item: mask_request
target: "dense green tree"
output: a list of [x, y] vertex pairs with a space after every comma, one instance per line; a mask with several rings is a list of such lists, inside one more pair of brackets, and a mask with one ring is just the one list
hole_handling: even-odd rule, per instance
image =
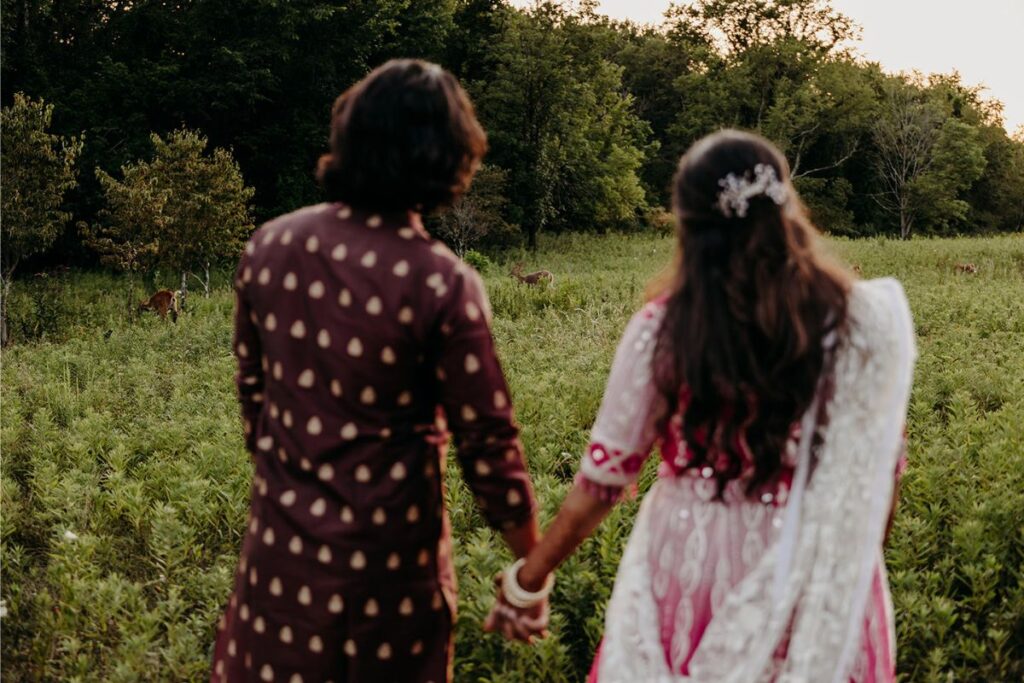
[[0, 345], [7, 343], [7, 304], [12, 277], [17, 267], [25, 258], [49, 249], [72, 216], [64, 207], [65, 193], [75, 185], [75, 164], [82, 147], [81, 139], [61, 137], [50, 132], [54, 107], [41, 100], [34, 100], [17, 92], [11, 106], [2, 109], [0, 145], [3, 151], [3, 170], [0, 185], [0, 242]]
[[688, 83], [697, 80], [703, 81], [703, 75], [718, 70], [722, 60], [706, 36], [685, 25], [673, 24], [666, 30], [632, 24], [608, 22], [605, 30], [613, 36], [607, 58], [623, 67], [622, 83], [633, 98], [633, 108], [637, 115], [651, 127], [651, 138], [659, 144], [649, 148], [641, 174], [647, 191], [652, 200], [667, 206], [670, 189], [670, 181], [680, 156], [696, 136], [671, 130], [683, 113], [691, 120], [703, 121], [696, 126], [702, 130], [712, 126], [703, 122], [712, 118], [704, 107], [707, 99], [694, 97], [697, 89], [688, 87]]
[[[80, 0], [40, 3], [5, 0], [3, 81], [45, 96], [57, 106], [57, 129], [85, 131], [90, 143], [83, 163], [111, 170], [147, 153], [150, 131], [164, 132], [182, 126], [203, 131], [215, 146], [232, 147], [256, 195], [259, 219], [265, 218], [320, 198], [311, 173], [316, 158], [325, 148], [330, 107], [337, 95], [379, 63], [394, 55], [442, 59], [454, 11], [453, 0], [350, 0], [313, 0], [168, 3], [157, 0], [117, 3]], [[95, 181], [87, 181], [79, 211], [88, 219], [101, 206], [102, 190]]]
[[559, 171], [556, 183], [552, 189], [552, 201], [559, 227], [564, 229], [603, 230], [632, 225], [646, 205], [645, 193], [638, 173], [645, 156], [645, 143], [649, 129], [632, 111], [632, 97], [621, 93], [621, 68], [602, 59], [595, 66], [586, 86], [576, 88], [573, 110], [564, 120], [565, 127], [557, 132], [553, 155]]
[[453, 16], [453, 24], [445, 50], [444, 63], [464, 84], [472, 90], [476, 84], [489, 78], [494, 68], [493, 44], [501, 36], [509, 19], [515, 12], [502, 0], [456, 0]]
[[837, 177], [839, 168], [862, 150], [875, 98], [862, 67], [854, 62], [840, 45], [857, 35], [853, 22], [820, 0], [741, 0], [737, 2], [703, 1], [673, 8], [668, 17], [669, 35], [693, 45], [719, 46], [719, 50], [697, 50], [704, 55], [700, 63], [670, 83], [682, 105], [665, 133], [672, 141], [662, 145], [681, 151], [696, 139], [725, 125], [755, 130], [775, 141], [790, 158], [795, 177], [815, 212], [848, 231], [854, 218], [845, 206], [849, 184]]
[[145, 271], [160, 268], [181, 274], [181, 289], [186, 292], [190, 274], [197, 278], [209, 296], [210, 265], [235, 258], [253, 228], [250, 204], [254, 190], [245, 186], [238, 166], [227, 149], [216, 149], [209, 155], [205, 154], [207, 139], [196, 133], [180, 129], [165, 139], [153, 134], [154, 157], [152, 161], [139, 161], [122, 167], [123, 179], [118, 180], [98, 168], [97, 175], [105, 192], [107, 207], [100, 214], [100, 224], [84, 227], [87, 241], [109, 265], [128, 271]]
[[966, 192], [983, 173], [986, 162], [984, 149], [978, 129], [960, 119], [950, 116], [944, 120], [936, 138], [929, 164], [913, 187], [914, 198], [923, 231], [935, 234], [960, 233], [970, 228], [967, 222], [971, 206], [964, 198]]
[[478, 94], [479, 112], [489, 133], [491, 161], [509, 170], [509, 192], [517, 199], [511, 218], [526, 230], [531, 247], [536, 243], [536, 235], [553, 216], [551, 190], [557, 170], [553, 159], [552, 148], [558, 116], [571, 82], [568, 66], [560, 57], [567, 50], [564, 33], [553, 29], [565, 13], [553, 4], [546, 4], [529, 13], [513, 16], [501, 37], [493, 47], [496, 63], [493, 76]]
[[793, 178], [801, 178], [839, 167], [859, 150], [878, 109], [873, 90], [862, 68], [845, 59], [823, 61], [803, 81], [787, 83], [786, 89], [780, 89], [771, 105], [767, 107], [759, 128], [764, 135], [776, 142], [789, 159]]
[[[544, 229], [604, 229], [630, 222], [644, 206], [644, 193], [638, 177], [649, 128], [633, 112], [632, 97], [622, 89], [622, 69], [603, 58], [588, 29], [594, 9], [587, 5], [573, 12], [555, 3], [545, 2], [512, 16], [500, 41], [494, 44], [495, 72], [479, 96], [481, 114], [490, 133], [493, 162], [508, 170], [513, 221], [523, 226], [530, 246], [535, 246], [538, 233]], [[570, 52], [576, 59], [564, 58]]]
[[784, 88], [779, 88], [761, 123], [760, 132], [778, 144], [789, 160], [793, 179], [820, 226], [830, 232], [853, 234], [857, 232], [854, 213], [848, 205], [854, 194], [852, 183], [843, 175], [846, 165], [857, 157], [863, 157], [870, 146], [872, 125], [879, 109], [874, 87], [873, 73], [843, 56], [822, 59], [802, 80], [788, 82]]

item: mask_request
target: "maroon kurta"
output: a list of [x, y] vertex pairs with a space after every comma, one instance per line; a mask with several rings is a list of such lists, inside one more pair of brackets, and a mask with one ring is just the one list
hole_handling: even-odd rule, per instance
[[463, 473], [491, 525], [500, 528], [522, 525], [533, 514], [534, 502], [506, 386], [489, 330], [489, 308], [479, 276], [405, 215], [370, 215], [338, 204], [318, 204], [275, 219], [258, 230], [246, 248], [238, 269], [235, 349], [239, 364], [238, 383], [247, 443], [255, 464], [250, 516], [232, 595], [219, 627], [211, 681], [368, 682], [448, 681], [455, 598], [447, 517], [443, 507], [444, 454], [450, 426], [455, 435]]

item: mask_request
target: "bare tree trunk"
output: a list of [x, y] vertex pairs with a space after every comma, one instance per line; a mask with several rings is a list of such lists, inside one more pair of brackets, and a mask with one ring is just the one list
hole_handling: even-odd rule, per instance
[[204, 298], [210, 298], [210, 264], [208, 261], [205, 263], [204, 274]]
[[189, 272], [185, 271], [182, 271], [181, 275], [180, 298], [179, 296], [180, 307], [183, 312], [186, 308], [186, 300], [188, 292], [187, 276]]
[[8, 328], [8, 300], [10, 291], [11, 279], [10, 275], [4, 276], [0, 274], [0, 346], [6, 347], [9, 341]]

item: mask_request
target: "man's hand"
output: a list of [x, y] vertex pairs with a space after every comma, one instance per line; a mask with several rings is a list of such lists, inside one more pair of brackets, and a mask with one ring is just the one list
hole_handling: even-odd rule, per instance
[[536, 605], [524, 609], [515, 607], [508, 603], [503, 594], [501, 586], [503, 576], [499, 573], [495, 578], [497, 596], [495, 604], [484, 623], [484, 632], [499, 632], [509, 640], [518, 640], [532, 645], [537, 638], [546, 638], [548, 634], [548, 628], [550, 612], [548, 599], [545, 599]]

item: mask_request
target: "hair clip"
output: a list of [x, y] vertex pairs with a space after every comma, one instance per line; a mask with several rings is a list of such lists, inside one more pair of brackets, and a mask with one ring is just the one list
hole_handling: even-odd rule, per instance
[[753, 178], [748, 179], [746, 172], [742, 177], [732, 173], [719, 180], [718, 185], [723, 188], [718, 194], [717, 205], [720, 212], [727, 218], [735, 216], [742, 218], [746, 216], [749, 206], [750, 199], [759, 196], [767, 196], [777, 205], [783, 205], [787, 199], [787, 187], [779, 180], [773, 167], [767, 164], [759, 163], [754, 168]]

